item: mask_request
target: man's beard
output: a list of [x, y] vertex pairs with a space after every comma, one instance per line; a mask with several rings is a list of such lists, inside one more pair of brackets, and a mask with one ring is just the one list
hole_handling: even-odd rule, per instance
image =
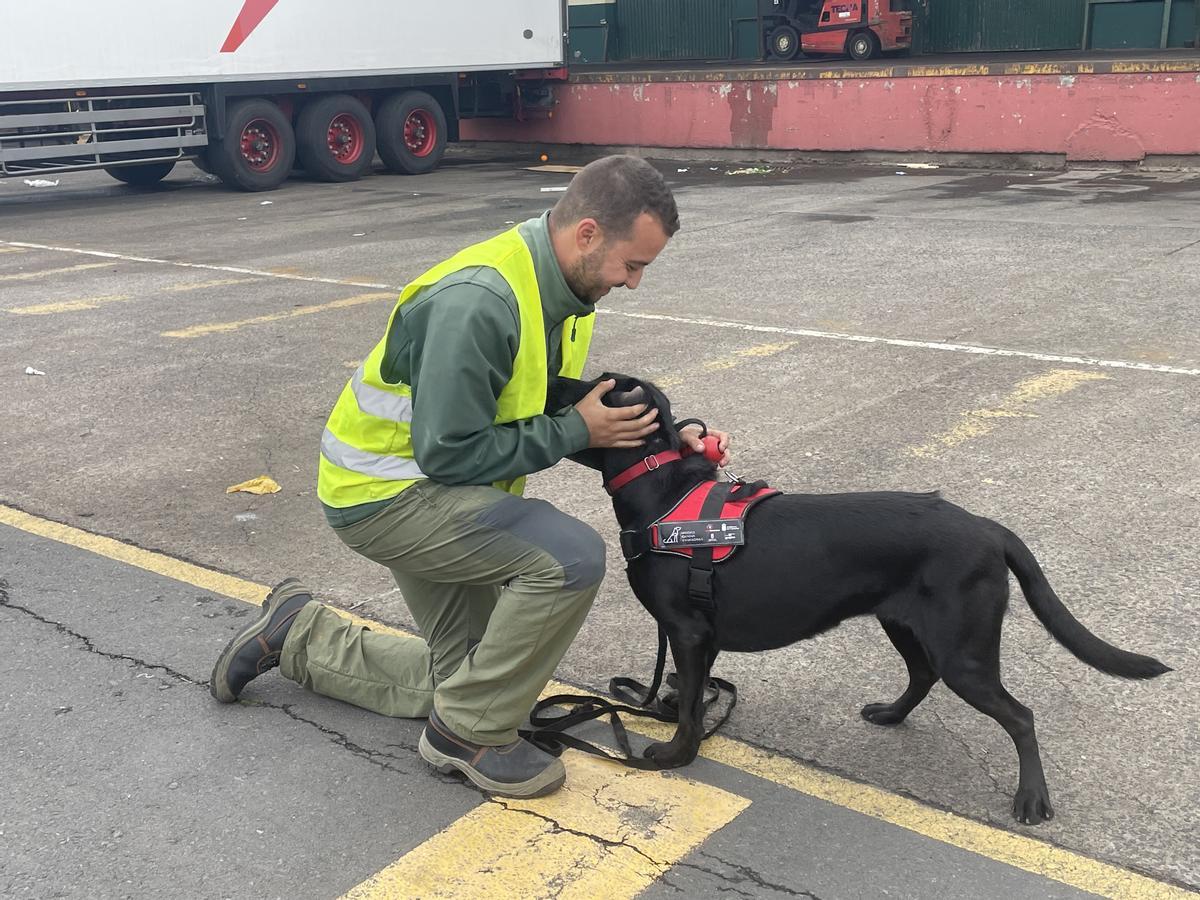
[[607, 290], [607, 286], [601, 278], [601, 273], [605, 257], [605, 247], [601, 246], [590, 253], [581, 257], [570, 271], [564, 273], [565, 280], [576, 297], [588, 303], [596, 303]]

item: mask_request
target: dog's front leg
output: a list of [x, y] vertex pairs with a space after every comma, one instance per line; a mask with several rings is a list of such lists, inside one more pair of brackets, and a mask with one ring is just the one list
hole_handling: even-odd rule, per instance
[[703, 617], [680, 623], [678, 627], [668, 631], [668, 637], [677, 672], [679, 721], [675, 735], [670, 742], [651, 744], [645, 751], [645, 756], [656, 761], [664, 768], [681, 767], [695, 760], [703, 735], [703, 695], [715, 655], [714, 638], [711, 626]]

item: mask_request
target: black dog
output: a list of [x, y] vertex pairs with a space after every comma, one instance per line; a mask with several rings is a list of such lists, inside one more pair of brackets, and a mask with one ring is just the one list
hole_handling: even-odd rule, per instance
[[[687, 765], [697, 756], [703, 732], [703, 690], [718, 652], [771, 650], [820, 633], [853, 616], [874, 614], [907, 665], [910, 684], [895, 702], [868, 704], [860, 712], [877, 725], [897, 725], [922, 701], [939, 678], [970, 705], [997, 720], [1016, 744], [1020, 769], [1013, 811], [1019, 821], [1033, 825], [1053, 816], [1035, 734], [1033, 714], [1003, 688], [999, 669], [1000, 633], [1013, 571], [1034, 614], [1053, 637], [1082, 661], [1105, 673], [1126, 678], [1150, 678], [1171, 670], [1158, 660], [1119, 649], [1091, 634], [1059, 600], [1027, 546], [1008, 529], [931, 494], [880, 492], [837, 494], [780, 494], [762, 501], [745, 520], [745, 545], [711, 570], [716, 612], [700, 610], [689, 596], [689, 559], [651, 551], [629, 561], [627, 573], [634, 594], [667, 633], [679, 678], [679, 724], [672, 741], [647, 747], [646, 754], [665, 768]], [[661, 426], [640, 449], [585, 450], [571, 458], [602, 472], [606, 485], [644, 459], [683, 447], [666, 397], [650, 383], [608, 373], [595, 381], [554, 380], [547, 409], [556, 410], [578, 402], [601, 380], [615, 378], [618, 384], [604, 399], [609, 406], [649, 404], [658, 408]], [[612, 491], [615, 514], [624, 532], [642, 533], [695, 485], [716, 479], [716, 466], [699, 454], [639, 468], [638, 476]]]

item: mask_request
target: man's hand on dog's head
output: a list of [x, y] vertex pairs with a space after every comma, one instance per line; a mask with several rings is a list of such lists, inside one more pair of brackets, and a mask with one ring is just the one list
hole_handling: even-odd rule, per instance
[[656, 420], [659, 411], [643, 403], [615, 407], [604, 405], [603, 397], [616, 386], [616, 381], [611, 379], [601, 382], [582, 400], [574, 406], [584, 420], [589, 432], [589, 448], [632, 448], [644, 445], [646, 437], [660, 427]]
[[[699, 454], [704, 454], [705, 447], [701, 437], [702, 431], [701, 426], [693, 424], [685, 426], [679, 433], [681, 438], [685, 444], [691, 447], [693, 451]], [[722, 454], [721, 458], [717, 464], [722, 467], [727, 466], [730, 461], [730, 456], [728, 449], [730, 437], [727, 433], [712, 429], [708, 429], [708, 434], [718, 439], [718, 448]]]

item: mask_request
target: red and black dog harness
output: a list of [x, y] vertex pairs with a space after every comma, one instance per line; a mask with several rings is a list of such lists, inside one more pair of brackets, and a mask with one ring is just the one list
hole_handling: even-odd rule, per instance
[[690, 560], [688, 589], [689, 597], [696, 606], [712, 613], [716, 609], [712, 586], [713, 565], [726, 559], [745, 542], [744, 523], [749, 510], [760, 501], [781, 493], [760, 482], [753, 483], [705, 481], [694, 487], [665, 514], [644, 530], [625, 530], [620, 533], [622, 552], [628, 562], [649, 552], [658, 552], [683, 556]]

